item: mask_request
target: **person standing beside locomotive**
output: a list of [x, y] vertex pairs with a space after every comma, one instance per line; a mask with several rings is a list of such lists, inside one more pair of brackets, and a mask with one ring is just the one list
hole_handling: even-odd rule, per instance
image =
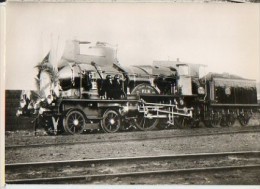
[[114, 89], [113, 98], [116, 99], [120, 99], [125, 96], [124, 90], [123, 89], [122, 82], [121, 82], [118, 74], [117, 73], [114, 77], [113, 84], [113, 91]]
[[111, 75], [107, 75], [106, 78], [106, 79], [103, 86], [104, 93], [106, 97], [106, 99], [113, 99], [113, 86], [112, 77]]

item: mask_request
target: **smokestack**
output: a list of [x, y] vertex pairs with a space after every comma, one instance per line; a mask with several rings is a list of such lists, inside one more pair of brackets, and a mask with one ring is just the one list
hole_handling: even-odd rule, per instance
[[177, 58], [177, 62], [179, 62], [179, 58]]

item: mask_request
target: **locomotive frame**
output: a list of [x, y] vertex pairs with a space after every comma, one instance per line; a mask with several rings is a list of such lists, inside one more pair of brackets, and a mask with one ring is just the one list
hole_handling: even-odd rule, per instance
[[[165, 120], [168, 126], [172, 125], [181, 124], [182, 118], [192, 119], [193, 108], [187, 108], [183, 104], [179, 106], [175, 104], [187, 98], [193, 98], [196, 96], [170, 95], [160, 95], [142, 94], [140, 95], [129, 95], [127, 98], [118, 100], [96, 99], [81, 99], [83, 98], [75, 99], [76, 98], [68, 99], [57, 99], [57, 101], [52, 103], [52, 107], [47, 111], [43, 111], [43, 113], [38, 116], [35, 122], [35, 130], [39, 125], [46, 129], [48, 134], [52, 135], [52, 134], [56, 135], [64, 132], [68, 134], [79, 134], [86, 130], [102, 130], [105, 132], [112, 133], [121, 130], [127, 130], [132, 127], [134, 127], [144, 131], [155, 129], [159, 122], [159, 120]], [[140, 84], [144, 87], [146, 85]]]

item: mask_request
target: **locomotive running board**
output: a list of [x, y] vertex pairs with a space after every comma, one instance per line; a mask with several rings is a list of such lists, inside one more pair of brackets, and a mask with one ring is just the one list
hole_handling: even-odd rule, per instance
[[219, 107], [217, 106], [224, 107], [222, 106], [227, 107], [260, 107], [260, 105], [258, 104], [211, 104], [211, 106]]
[[152, 94], [140, 94], [140, 98], [143, 97], [152, 97], [159, 98], [157, 97], [162, 98], [166, 98], [164, 97], [172, 98], [181, 97], [179, 96], [184, 97], [196, 97], [199, 95], [193, 95], [195, 94], [191, 95], [182, 95], [176, 94], [166, 95], [156, 94], [158, 95]]

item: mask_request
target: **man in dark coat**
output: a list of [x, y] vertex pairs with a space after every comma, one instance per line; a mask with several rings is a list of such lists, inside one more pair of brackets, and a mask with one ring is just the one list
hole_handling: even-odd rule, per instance
[[114, 77], [113, 84], [114, 93], [113, 94], [114, 99], [120, 99], [123, 95], [124, 97], [124, 93], [122, 84], [120, 80], [119, 75], [116, 74]]
[[84, 90], [89, 91], [91, 88], [92, 90], [92, 87], [91, 76], [89, 72], [87, 72], [83, 74], [82, 83]]
[[112, 76], [111, 75], [107, 75], [106, 78], [106, 79], [103, 86], [103, 90], [105, 91], [107, 99], [113, 99], [113, 91], [114, 93], [113, 88]]

